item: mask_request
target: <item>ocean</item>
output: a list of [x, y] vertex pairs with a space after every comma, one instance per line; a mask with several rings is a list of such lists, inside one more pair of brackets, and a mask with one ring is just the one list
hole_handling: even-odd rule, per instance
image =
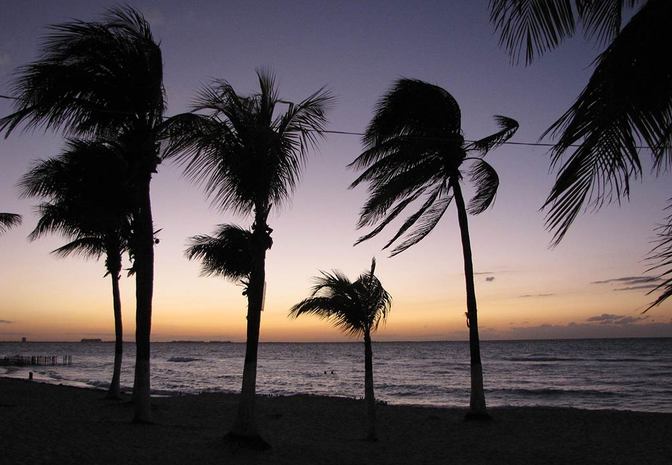
[[[672, 338], [616, 339], [521, 341], [485, 341], [481, 343], [487, 404], [491, 406], [540, 406], [672, 412]], [[374, 380], [377, 399], [392, 404], [467, 407], [469, 402], [469, 355], [467, 342], [374, 342]], [[300, 393], [357, 398], [364, 395], [364, 354], [362, 343], [261, 343], [259, 350], [257, 387], [260, 394], [285, 395]], [[241, 385], [245, 345], [241, 343], [171, 342], [152, 344], [152, 388], [155, 395], [210, 392], [238, 392]], [[25, 378], [31, 370], [35, 380], [105, 389], [111, 377], [114, 343], [26, 343], [0, 342], [0, 357], [18, 355], [72, 356], [72, 364], [64, 366], [0, 367], [0, 376]], [[126, 343], [122, 373], [122, 387], [130, 391], [133, 379], [134, 345]]]

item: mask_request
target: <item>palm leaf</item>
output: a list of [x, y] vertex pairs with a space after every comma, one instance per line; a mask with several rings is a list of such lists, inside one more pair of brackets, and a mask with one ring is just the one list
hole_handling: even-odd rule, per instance
[[518, 129], [519, 125], [517, 121], [508, 117], [500, 115], [495, 115], [495, 120], [497, 124], [501, 129], [497, 132], [491, 135], [471, 143], [467, 146], [467, 150], [475, 150], [481, 152], [484, 156], [491, 150], [509, 140], [515, 133]]
[[497, 192], [499, 184], [499, 179], [497, 173], [494, 168], [482, 159], [475, 159], [473, 164], [469, 172], [470, 181], [476, 186], [476, 193], [469, 203], [467, 209], [470, 214], [475, 215], [480, 214], [491, 206], [494, 202]]
[[0, 233], [7, 231], [11, 227], [21, 224], [22, 220], [21, 215], [9, 213], [0, 213]]
[[217, 275], [232, 280], [242, 280], [248, 278], [251, 272], [251, 254], [252, 232], [236, 225], [224, 224], [218, 226], [215, 236], [203, 235], [192, 236], [189, 241], [189, 246], [185, 253], [189, 260], [201, 260], [201, 272], [203, 276]]

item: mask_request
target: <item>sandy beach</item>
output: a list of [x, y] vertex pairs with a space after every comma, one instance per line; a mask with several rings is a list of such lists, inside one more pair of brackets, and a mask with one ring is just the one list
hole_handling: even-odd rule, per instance
[[550, 408], [492, 408], [493, 421], [483, 423], [463, 422], [464, 410], [436, 408], [380, 405], [378, 411], [380, 441], [373, 443], [363, 441], [363, 402], [358, 400], [309, 396], [261, 397], [257, 406], [262, 435], [272, 444], [272, 450], [261, 452], [239, 449], [224, 441], [223, 437], [235, 411], [236, 396], [218, 393], [153, 399], [154, 425], [131, 425], [132, 408], [129, 403], [102, 400], [104, 392], [11, 379], [0, 379], [0, 463], [7, 464], [419, 464], [669, 464], [672, 450], [669, 434], [672, 429], [672, 414], [666, 414]]

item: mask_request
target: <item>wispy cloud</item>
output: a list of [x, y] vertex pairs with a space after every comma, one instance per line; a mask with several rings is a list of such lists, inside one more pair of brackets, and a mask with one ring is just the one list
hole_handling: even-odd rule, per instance
[[539, 298], [550, 297], [556, 295], [553, 293], [540, 293], [536, 294], [528, 294], [520, 295], [519, 298]]
[[485, 279], [486, 282], [491, 282], [495, 280], [495, 277], [493, 276], [487, 276]]
[[590, 284], [610, 284], [614, 283], [619, 284], [632, 285], [630, 286], [645, 284], [655, 283], [660, 281], [660, 277], [646, 276], [631, 276], [627, 277], [614, 278], [605, 280], [594, 281]]
[[11, 324], [15, 322], [8, 320], [1, 320], [0, 318], [0, 324]]
[[627, 325], [636, 323], [643, 320], [647, 320], [648, 316], [633, 317], [631, 316], [603, 313], [603, 314], [587, 318], [586, 321], [595, 323], [604, 324]]
[[474, 272], [474, 275], [492, 275], [495, 273], [493, 272], [485, 271], [487, 272]]
[[656, 284], [652, 284], [648, 285], [644, 285], [630, 286], [619, 288], [615, 288], [612, 290], [617, 291], [626, 291], [635, 290], [650, 289], [654, 289], [658, 287], [658, 285]]

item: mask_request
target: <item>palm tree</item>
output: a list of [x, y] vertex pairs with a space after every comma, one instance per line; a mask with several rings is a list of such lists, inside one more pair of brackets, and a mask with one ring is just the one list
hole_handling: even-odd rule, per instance
[[[238, 95], [229, 83], [219, 80], [199, 92], [194, 110], [208, 112], [204, 115], [191, 113], [174, 117], [175, 123], [171, 128], [173, 139], [167, 154], [178, 154], [178, 161], [185, 164], [185, 175], [204, 185], [206, 193], [219, 208], [253, 216], [250, 236], [250, 270], [248, 286], [247, 341], [242, 387], [238, 411], [230, 436], [254, 447], [266, 447], [258, 432], [254, 414], [256, 382], [257, 352], [265, 283], [265, 257], [272, 244], [268, 217], [272, 207], [280, 205], [288, 199], [297, 183], [309, 149], [323, 133], [326, 124], [325, 111], [331, 100], [330, 92], [320, 89], [296, 105], [279, 99], [273, 74], [263, 71], [257, 71], [260, 92], [247, 96]], [[275, 109], [279, 103], [289, 103], [289, 109], [279, 114]]]
[[[471, 247], [468, 226], [467, 213], [478, 214], [486, 210], [494, 201], [499, 182], [496, 170], [481, 157], [492, 149], [510, 138], [518, 128], [518, 122], [503, 116], [495, 116], [501, 131], [474, 142], [466, 143], [462, 135], [460, 109], [454, 98], [442, 88], [422, 81], [403, 78], [396, 81], [391, 90], [378, 102], [375, 114], [363, 137], [365, 149], [349, 166], [365, 171], [350, 186], [354, 187], [366, 181], [370, 195], [361, 212], [357, 228], [376, 225], [371, 232], [358, 239], [357, 243], [370, 239], [378, 234], [412, 203], [423, 198], [421, 207], [406, 220], [384, 248], [388, 248], [404, 236], [403, 241], [392, 250], [391, 257], [402, 252], [426, 237], [440, 220], [454, 197], [458, 216], [464, 261], [471, 364], [471, 394], [469, 418], [487, 417], [481, 362]], [[466, 161], [470, 166], [467, 172], [476, 189], [475, 195], [467, 208], [460, 184], [463, 177]], [[468, 152], [476, 152], [476, 157], [468, 157]]]
[[[560, 166], [556, 181], [544, 205], [547, 210], [546, 227], [553, 232], [553, 245], [561, 241], [580, 212], [588, 206], [596, 208], [629, 196], [630, 180], [643, 175], [638, 147], [644, 144], [650, 151], [657, 169], [666, 169], [672, 156], [672, 63], [667, 58], [672, 50], [672, 2], [665, 0], [569, 0], [541, 2], [534, 0], [490, 0], [491, 21], [500, 34], [500, 42], [516, 62], [524, 48], [526, 65], [531, 63], [536, 56], [554, 48], [581, 27], [589, 39], [596, 39], [607, 47], [597, 58], [593, 74], [575, 102], [542, 136], [549, 134], [560, 136], [552, 151], [552, 166]], [[654, 304], [660, 303], [672, 293], [672, 281], [667, 281], [662, 287], [668, 290]], [[672, 236], [663, 234], [661, 241], [672, 240]], [[631, 16], [624, 27], [622, 18]]]
[[373, 441], [377, 440], [375, 413], [375, 402], [373, 376], [373, 361], [371, 332], [376, 330], [381, 322], [387, 318], [391, 305], [391, 297], [374, 274], [376, 263], [373, 258], [370, 271], [362, 274], [353, 282], [340, 272], [335, 270], [331, 273], [321, 272], [322, 276], [317, 278], [310, 297], [293, 306], [290, 311], [290, 316], [295, 317], [305, 314], [312, 314], [329, 321], [349, 335], [362, 336], [364, 341], [365, 355], [365, 401], [367, 408], [367, 439]]
[[22, 220], [21, 216], [17, 214], [9, 213], [0, 213], [0, 234], [6, 231], [12, 227], [20, 224]]
[[66, 151], [58, 157], [39, 162], [21, 179], [20, 184], [24, 196], [46, 198], [37, 208], [40, 216], [37, 226], [29, 236], [32, 241], [49, 233], [57, 233], [67, 238], [70, 242], [52, 252], [62, 257], [75, 254], [98, 259], [105, 254], [106, 275], [111, 277], [115, 331], [115, 351], [113, 375], [106, 397], [113, 399], [121, 399], [120, 377], [123, 354], [123, 332], [119, 283], [122, 264], [122, 254], [129, 249], [131, 199], [128, 184], [128, 168], [122, 152], [112, 143], [70, 140]]
[[150, 181], [160, 162], [158, 142], [163, 130], [164, 94], [161, 50], [152, 35], [149, 24], [139, 12], [129, 7], [110, 9], [101, 22], [74, 21], [53, 26], [42, 47], [42, 56], [36, 61], [20, 69], [13, 88], [15, 112], [0, 120], [0, 129], [7, 135], [22, 123], [28, 128], [60, 129], [70, 135], [117, 140], [126, 147], [134, 199], [133, 206], [133, 243], [132, 250], [136, 280], [136, 358], [133, 394], [134, 402], [134, 422], [150, 422], [150, 343], [154, 264], [154, 238], [150, 194]]

